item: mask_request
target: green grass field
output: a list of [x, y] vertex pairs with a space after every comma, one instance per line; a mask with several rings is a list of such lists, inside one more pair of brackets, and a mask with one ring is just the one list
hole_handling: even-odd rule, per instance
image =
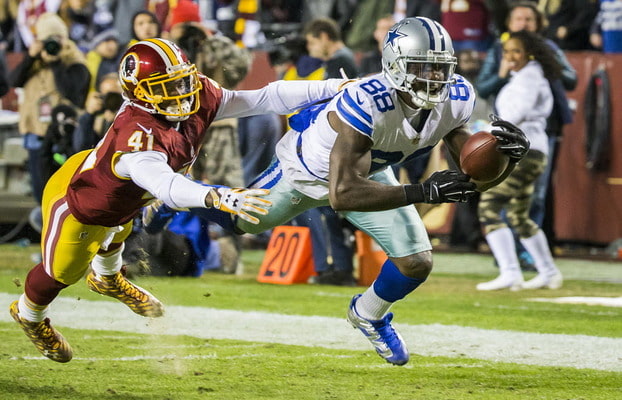
[[365, 289], [316, 285], [273, 285], [256, 283], [255, 276], [263, 255], [262, 251], [244, 251], [245, 274], [235, 276], [209, 273], [200, 278], [139, 278], [134, 281], [158, 296], [168, 306], [165, 318], [151, 321], [134, 315], [119, 302], [89, 292], [84, 283], [67, 288], [54, 304], [49, 317], [74, 347], [74, 360], [67, 364], [57, 364], [39, 355], [7, 313], [8, 303], [22, 292], [21, 284], [32, 265], [29, 255], [37, 249], [4, 245], [0, 247], [0, 331], [0, 399], [457, 399], [622, 399], [622, 307], [531, 301], [561, 297], [622, 297], [622, 263], [560, 259], [557, 263], [567, 279], [563, 288], [556, 291], [476, 292], [475, 284], [496, 276], [490, 255], [435, 253], [435, 269], [428, 281], [407, 299], [394, 305], [395, 321], [411, 350], [411, 361], [404, 367], [391, 366], [378, 357], [364, 337], [348, 326], [344, 317], [350, 297]]

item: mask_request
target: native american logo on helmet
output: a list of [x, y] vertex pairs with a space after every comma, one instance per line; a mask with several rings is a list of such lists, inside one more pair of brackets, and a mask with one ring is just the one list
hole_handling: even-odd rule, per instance
[[121, 62], [120, 67], [120, 76], [122, 81], [132, 82], [133, 84], [137, 84], [138, 66], [138, 62], [136, 53], [130, 53], [125, 56]]
[[202, 87], [195, 65], [189, 62], [186, 56], [180, 48], [172, 42], [162, 39], [148, 39], [139, 42], [129, 48], [123, 57], [119, 67], [119, 75], [125, 97], [134, 105], [150, 113], [164, 115], [169, 121], [179, 121], [184, 120], [197, 111], [200, 105], [199, 98], [199, 92]]

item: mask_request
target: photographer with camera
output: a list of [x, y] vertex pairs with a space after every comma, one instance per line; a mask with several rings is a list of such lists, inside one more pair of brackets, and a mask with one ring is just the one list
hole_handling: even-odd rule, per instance
[[73, 135], [73, 149], [75, 153], [84, 150], [94, 148], [95, 146], [104, 135], [112, 123], [116, 114], [123, 102], [122, 95], [122, 89], [119, 82], [117, 73], [113, 72], [103, 76], [96, 91], [91, 91], [88, 96], [85, 105], [85, 112], [78, 118], [78, 126]]
[[42, 140], [52, 120], [52, 109], [59, 104], [70, 104], [79, 108], [83, 107], [88, 89], [90, 74], [85, 64], [85, 58], [74, 42], [69, 39], [67, 26], [57, 14], [45, 13], [38, 18], [35, 27], [36, 40], [30, 45], [23, 59], [10, 74], [10, 81], [13, 87], [23, 88], [23, 100], [19, 107], [20, 118], [18, 127], [20, 134], [24, 136], [24, 146], [28, 152], [28, 170], [30, 174], [33, 196], [39, 204], [45, 182], [41, 174], [41, 152]]

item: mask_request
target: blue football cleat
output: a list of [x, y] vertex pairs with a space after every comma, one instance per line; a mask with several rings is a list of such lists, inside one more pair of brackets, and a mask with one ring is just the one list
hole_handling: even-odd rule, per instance
[[397, 365], [405, 365], [409, 360], [409, 353], [405, 343], [400, 334], [392, 327], [391, 322], [394, 313], [389, 313], [379, 320], [368, 320], [360, 316], [355, 309], [355, 304], [357, 300], [361, 295], [354, 296], [350, 304], [347, 315], [347, 321], [355, 328], [357, 328], [364, 334], [374, 347], [378, 354], [388, 362]]

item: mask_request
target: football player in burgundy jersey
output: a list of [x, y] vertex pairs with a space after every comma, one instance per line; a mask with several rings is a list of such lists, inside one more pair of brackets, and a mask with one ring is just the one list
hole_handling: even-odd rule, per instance
[[142, 208], [156, 197], [173, 208], [206, 207], [231, 213], [252, 224], [258, 222], [257, 215], [266, 215], [271, 203], [263, 198], [270, 190], [220, 187], [199, 184], [184, 176], [197, 157], [207, 126], [216, 119], [270, 113], [286, 114], [315, 101], [334, 96], [339, 90], [343, 80], [274, 82], [259, 90], [245, 91], [229, 91], [197, 72], [196, 68], [174, 43], [161, 39], [149, 39], [137, 43], [128, 49], [120, 62], [119, 77], [124, 90], [125, 101], [110, 128], [94, 149], [81, 152], [71, 157], [47, 183], [43, 197], [42, 261], [31, 270], [26, 278], [24, 294], [10, 305], [10, 313], [42, 354], [57, 362], [69, 362], [72, 357], [72, 349], [62, 335], [51, 326], [46, 314], [49, 305], [62, 289], [79, 281], [91, 265], [92, 270], [87, 277], [87, 284], [91, 290], [120, 300], [138, 314], [147, 317], [160, 317], [163, 313], [163, 306], [152, 294], [128, 281], [123, 274], [121, 256], [125, 240], [131, 232], [132, 221]]

